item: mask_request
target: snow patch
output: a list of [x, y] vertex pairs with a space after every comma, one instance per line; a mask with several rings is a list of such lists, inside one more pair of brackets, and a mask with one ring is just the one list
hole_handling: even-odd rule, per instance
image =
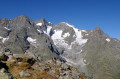
[[68, 26], [74, 28], [74, 26], [67, 23], [65, 24]]
[[53, 23], [49, 22], [47, 23], [51, 24]]
[[54, 30], [55, 33], [53, 34], [52, 39], [63, 39], [61, 36], [63, 31], [61, 30]]
[[62, 36], [62, 32], [64, 31], [60, 30], [54, 30], [54, 33], [51, 38], [53, 39], [55, 45], [58, 47], [60, 46], [61, 48], [61, 46], [65, 48], [68, 48], [68, 44], [66, 43], [65, 42], [64, 38]]
[[0, 36], [0, 39], [4, 38]]
[[76, 35], [73, 35], [73, 37], [76, 37]]
[[7, 30], [12, 30], [6, 27], [3, 27]]
[[108, 42], [112, 41], [108, 38], [105, 40]]
[[42, 31], [49, 36], [50, 36], [50, 32], [52, 28], [52, 26], [47, 26], [47, 31]]
[[40, 33], [42, 33], [42, 31], [38, 29], [36, 30]]
[[87, 36], [90, 34], [85, 34]]
[[87, 33], [87, 31], [85, 30], [83, 30], [81, 31]]
[[40, 23], [35, 24], [38, 26], [42, 26], [44, 24]]
[[82, 37], [82, 31], [77, 29], [78, 28], [73, 27], [74, 30], [76, 35], [76, 39], [73, 43], [72, 41], [72, 44], [77, 43], [80, 45], [81, 45], [87, 42], [88, 39], [82, 39], [83, 35]]
[[47, 33], [48, 37], [52, 28], [51, 26], [47, 26]]
[[70, 35], [69, 31], [68, 33], [66, 33], [62, 36], [65, 38], [70, 36]]
[[36, 43], [36, 39], [30, 38], [32, 37], [28, 37], [27, 40], [31, 43]]
[[37, 45], [36, 39], [34, 39], [30, 37], [28, 37], [27, 40], [30, 44], [36, 47], [37, 47], [38, 43]]
[[9, 36], [5, 38], [0, 36], [0, 41], [1, 39], [3, 43], [9, 39]]
[[70, 23], [62, 22], [61, 23], [67, 24], [65, 25], [73, 28], [75, 26], [68, 24]]

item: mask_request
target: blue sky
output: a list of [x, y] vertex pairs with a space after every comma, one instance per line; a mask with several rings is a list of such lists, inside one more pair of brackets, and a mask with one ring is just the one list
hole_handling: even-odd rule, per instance
[[98, 26], [106, 33], [111, 36], [111, 37], [120, 39], [120, 0], [0, 0], [0, 18], [7, 18], [11, 19], [17, 16], [24, 14], [28, 16], [33, 20], [37, 20], [41, 18], [45, 18], [46, 20], [51, 22], [54, 24], [56, 24], [60, 22], [67, 22], [71, 24], [80, 29], [87, 30], [92, 30], [96, 27]]

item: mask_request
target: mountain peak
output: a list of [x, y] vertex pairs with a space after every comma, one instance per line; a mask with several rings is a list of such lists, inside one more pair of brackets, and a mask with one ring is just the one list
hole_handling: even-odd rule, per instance
[[0, 23], [3, 23], [8, 21], [10, 20], [6, 18], [2, 18], [0, 21]]
[[93, 31], [96, 33], [94, 34], [100, 34], [100, 35], [104, 34], [104, 33], [100, 27], [96, 27]]
[[93, 30], [96, 31], [98, 31], [101, 32], [99, 31], [103, 32], [101, 28], [99, 27], [97, 27]]
[[100, 27], [96, 27], [96, 28], [94, 29], [98, 31], [102, 29]]
[[9, 20], [7, 18], [3, 18], [0, 20], [4, 21], [5, 20]]
[[22, 16], [19, 16], [13, 19], [14, 20], [18, 20], [27, 21], [31, 19], [29, 17], [25, 15], [20, 15]]
[[58, 24], [63, 25], [64, 25], [74, 28], [74, 26], [66, 22], [61, 22]]
[[22, 15], [20, 16], [17, 17], [28, 18], [30, 18], [26, 15]]
[[24, 24], [28, 23], [29, 24], [34, 24], [33, 20], [31, 20], [28, 16], [24, 15], [20, 15], [22, 16], [19, 16], [13, 19], [12, 21], [16, 23], [20, 23], [21, 25], [21, 23]]
[[40, 19], [35, 21], [36, 25], [38, 23], [46, 24], [48, 22], [43, 18]]

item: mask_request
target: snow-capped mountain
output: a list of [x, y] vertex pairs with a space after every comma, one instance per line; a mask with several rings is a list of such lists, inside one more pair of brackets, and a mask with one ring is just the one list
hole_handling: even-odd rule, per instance
[[32, 21], [31, 19], [24, 15], [23, 15], [10, 20], [5, 18], [0, 20], [0, 50], [6, 52], [10, 52], [14, 54], [27, 53], [31, 53], [41, 61], [45, 61], [54, 58], [61, 59], [59, 60], [64, 61], [68, 64], [75, 67], [76, 68], [81, 72], [82, 72], [94, 79], [120, 79], [119, 75], [120, 71], [119, 69], [120, 65], [120, 41], [114, 38], [109, 37], [109, 36], [102, 31], [99, 27], [97, 27], [93, 30], [81, 30], [70, 24], [65, 22], [61, 22], [57, 24], [53, 24], [49, 22], [48, 22], [44, 19], [40, 19], [36, 21]]
[[[85, 65], [85, 60], [83, 58], [83, 53], [82, 55], [83, 50], [82, 47], [84, 46], [88, 39], [84, 38], [83, 39], [83, 34], [88, 35], [87, 31], [83, 30], [80, 30], [69, 24], [64, 22], [61, 22], [61, 23], [54, 25], [44, 25], [47, 27], [45, 31], [44, 29], [44, 33], [48, 35], [53, 41], [57, 48], [60, 54], [60, 56], [66, 60], [68, 64], [73, 65], [77, 67], [79, 67], [79, 69], [86, 70], [84, 69]], [[43, 23], [40, 21], [40, 22], [35, 25], [37, 25], [41, 27], [43, 26], [40, 26], [45, 24]], [[42, 25], [39, 25], [40, 24]]]
[[[93, 76], [94, 79], [103, 79], [107, 78], [107, 79], [111, 78], [112, 79], [114, 77], [112, 76], [118, 73], [114, 72], [113, 74], [113, 70], [118, 68], [118, 67], [120, 64], [118, 61], [118, 57], [120, 56], [120, 41], [116, 39], [112, 38], [111, 38], [106, 34], [98, 27], [97, 27], [93, 30], [82, 30], [78, 29], [74, 26], [69, 24], [70, 23], [62, 22], [58, 24], [56, 24], [46, 25], [46, 30], [43, 32], [46, 34], [52, 39], [56, 47], [59, 52], [61, 57], [65, 59], [67, 63], [77, 68], [77, 69], [90, 76]], [[106, 71], [108, 70], [106, 69], [108, 68], [112, 68], [110, 69], [108, 69], [110, 71]], [[42, 22], [39, 22], [35, 25], [37, 25]], [[104, 76], [102, 75], [103, 73], [107, 75]], [[111, 76], [109, 75], [107, 74], [111, 74]], [[115, 63], [116, 65], [116, 66], [114, 65]], [[105, 68], [103, 67], [107, 67], [107, 68]], [[102, 71], [100, 70], [103, 69]], [[103, 71], [105, 70], [106, 72]]]

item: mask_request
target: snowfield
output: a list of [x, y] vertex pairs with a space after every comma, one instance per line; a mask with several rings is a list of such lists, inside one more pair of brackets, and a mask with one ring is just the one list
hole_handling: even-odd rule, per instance
[[42, 26], [44, 24], [40, 23], [35, 24], [38, 26]]

